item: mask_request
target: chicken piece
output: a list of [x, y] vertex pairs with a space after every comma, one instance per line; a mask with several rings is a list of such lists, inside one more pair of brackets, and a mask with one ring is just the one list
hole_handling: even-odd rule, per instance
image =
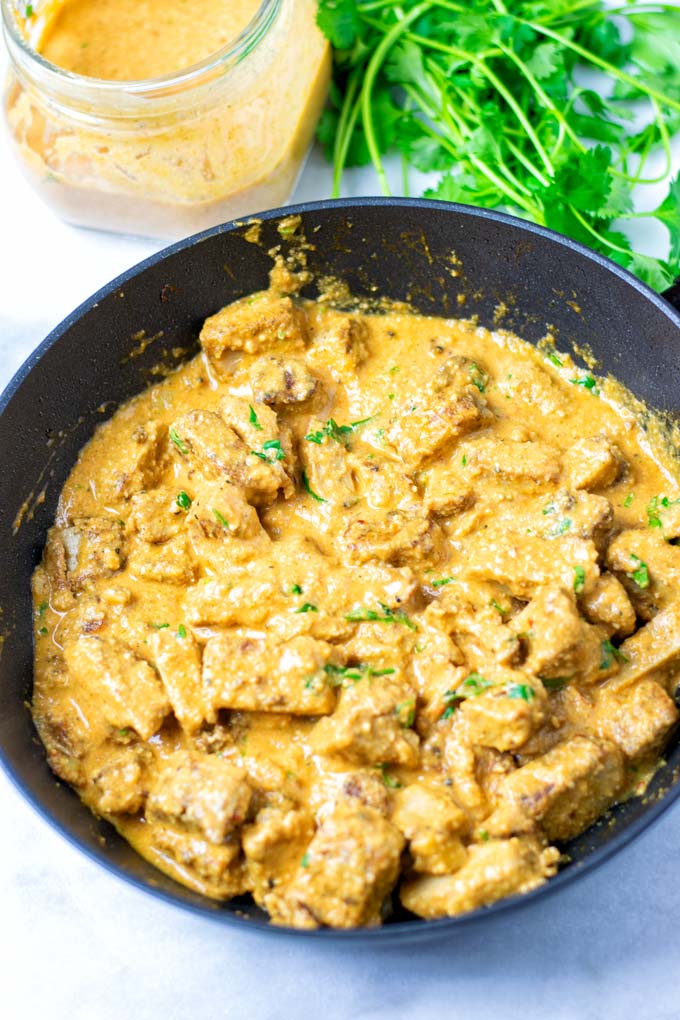
[[[150, 420], [138, 426], [124, 439], [117, 432], [116, 445], [116, 457], [110, 463], [112, 467], [107, 473], [105, 466], [101, 478], [99, 495], [105, 499], [130, 498], [136, 493], [150, 489], [155, 485], [167, 461], [164, 448], [167, 431], [166, 427]], [[124, 469], [120, 470], [120, 465], [124, 465]]]
[[542, 488], [558, 480], [561, 470], [558, 450], [543, 443], [535, 441], [522, 441], [485, 436], [467, 441], [461, 448], [465, 451], [467, 477], [485, 473], [494, 475], [498, 480], [511, 483], [516, 491], [519, 484], [523, 491]]
[[603, 434], [579, 440], [568, 449], [564, 456], [564, 466], [570, 486], [575, 489], [593, 490], [608, 487], [616, 481], [625, 467], [625, 462], [618, 448]]
[[338, 799], [344, 798], [355, 799], [386, 817], [389, 813], [390, 803], [389, 794], [382, 777], [374, 771], [364, 770], [359, 770], [343, 775]]
[[622, 663], [619, 673], [609, 682], [609, 686], [617, 690], [630, 685], [643, 677], [652, 676], [664, 680], [669, 671], [674, 672], [680, 656], [680, 599], [658, 613], [654, 618], [621, 644], [618, 650]]
[[[459, 707], [460, 725], [464, 727], [468, 742], [473, 744], [496, 749], [502, 752], [519, 750], [540, 727], [545, 720], [546, 698], [541, 684], [519, 671], [505, 673], [499, 672], [492, 677], [491, 686], [477, 694], [474, 687], [472, 696], [466, 696]], [[456, 689], [466, 693], [465, 683], [471, 681], [479, 686], [479, 681], [475, 675]]]
[[406, 837], [413, 860], [414, 871], [432, 874], [446, 874], [455, 871], [465, 863], [467, 854], [460, 837], [467, 829], [467, 817], [450, 797], [419, 784], [414, 784], [396, 792], [394, 810], [392, 816], [393, 823]]
[[478, 755], [468, 740], [464, 728], [454, 712], [453, 720], [444, 726], [443, 754], [436, 755], [438, 760], [442, 759], [452, 785], [452, 792], [457, 800], [475, 819], [484, 816], [488, 813], [487, 797], [480, 783], [478, 773]]
[[576, 568], [583, 570], [587, 585], [599, 576], [598, 551], [594, 543], [565, 534], [558, 538], [548, 539], [524, 533], [516, 536], [501, 524], [490, 523], [485, 530], [474, 535], [466, 542], [465, 561], [466, 574], [472, 578], [496, 581], [506, 586], [514, 596], [523, 599], [531, 598], [539, 588], [557, 581], [568, 590], [573, 587]]
[[387, 438], [394, 449], [407, 465], [413, 470], [430, 457], [453, 445], [464, 436], [480, 428], [489, 422], [491, 415], [482, 396], [471, 385], [463, 389], [452, 388], [433, 393], [426, 391], [422, 394], [420, 401], [395, 408], [394, 422], [387, 431]]
[[323, 925], [339, 928], [377, 925], [381, 921], [381, 906], [397, 879], [404, 840], [397, 828], [371, 807], [344, 801], [337, 804], [331, 813], [324, 818], [301, 861], [296, 874], [281, 898], [278, 912], [271, 917], [274, 923], [310, 928]]
[[309, 370], [302, 359], [291, 356], [283, 358], [272, 355], [268, 355], [257, 359], [250, 368], [250, 379], [254, 402], [272, 406], [301, 403], [312, 397], [317, 389], [318, 381]]
[[[465, 679], [470, 671], [464, 664], [464, 657], [460, 649], [450, 636], [428, 621], [422, 629], [422, 634], [411, 658], [411, 668], [417, 687], [419, 704], [417, 718], [417, 725], [420, 732], [426, 734], [442, 715], [448, 705], [445, 696], [448, 691], [456, 689]], [[427, 610], [425, 618], [430, 614]]]
[[104, 815], [119, 814], [136, 814], [142, 807], [147, 795], [147, 777], [143, 756], [138, 748], [131, 746], [112, 753], [107, 759], [91, 776], [88, 790], [84, 797], [96, 811]]
[[[275, 411], [263, 404], [258, 404], [256, 409], [247, 400], [227, 394], [220, 402], [220, 414], [229, 427], [233, 429], [251, 452], [256, 451], [257, 459], [276, 464], [288, 476], [295, 474], [295, 459], [291, 432], [288, 427], [280, 425]], [[293, 491], [293, 485], [288, 481], [284, 486], [285, 495], [290, 496]]]
[[505, 836], [525, 829], [527, 824], [538, 823], [550, 841], [565, 841], [581, 833], [615, 802], [623, 787], [624, 775], [622, 753], [611, 743], [601, 744], [583, 736], [577, 736], [560, 743], [545, 754], [514, 771], [503, 780], [498, 795], [498, 808], [484, 824], [491, 835]]
[[278, 610], [286, 607], [278, 574], [273, 564], [255, 561], [251, 564], [238, 564], [239, 570], [233, 569], [218, 578], [205, 579], [188, 591], [185, 600], [185, 618], [194, 627], [207, 626], [250, 626], [262, 623]]
[[326, 679], [324, 668], [331, 659], [332, 647], [304, 634], [281, 644], [274, 638], [254, 638], [234, 631], [211, 637], [203, 650], [203, 684], [212, 707], [306, 715], [321, 715], [331, 712], [335, 706], [336, 696]]
[[512, 629], [521, 634], [527, 655], [522, 667], [525, 672], [549, 679], [577, 676], [581, 681], [590, 681], [604, 677], [601, 670], [603, 634], [596, 628], [584, 622], [579, 616], [573, 592], [558, 584], [551, 584], [538, 589], [531, 601], [512, 621]]
[[280, 489], [284, 489], [291, 484], [280, 462], [282, 451], [278, 446], [253, 452], [235, 431], [216, 412], [196, 410], [184, 415], [174, 423], [170, 431], [179, 456], [186, 458], [190, 466], [197, 469], [207, 478], [222, 479], [239, 487], [247, 501], [257, 505], [266, 505], [275, 499]]
[[419, 759], [419, 739], [406, 724], [413, 718], [410, 712], [403, 711], [405, 705], [415, 709], [415, 692], [402, 681], [391, 676], [368, 676], [341, 690], [335, 712], [317, 723], [310, 734], [310, 742], [317, 752], [325, 754], [340, 754], [349, 760], [362, 764], [401, 764], [415, 766]]
[[[326, 436], [320, 444], [306, 439], [301, 441], [299, 453], [304, 474], [303, 481], [307, 490], [311, 489], [314, 494], [325, 503], [333, 507], [348, 508], [356, 504], [358, 497], [357, 487], [348, 452], [344, 444]], [[307, 436], [323, 431], [324, 424], [319, 418], [310, 418], [307, 429]]]
[[87, 692], [111, 726], [120, 729], [133, 728], [142, 740], [147, 740], [159, 730], [170, 709], [170, 704], [154, 669], [145, 660], [138, 658], [128, 647], [117, 641], [88, 635], [80, 637], [64, 649], [65, 660], [74, 685]]
[[136, 493], [131, 498], [132, 511], [127, 522], [128, 529], [133, 533], [137, 533], [145, 542], [154, 543], [162, 543], [177, 535], [182, 526], [181, 510], [175, 499], [170, 501], [165, 491], [152, 491]]
[[[84, 699], [82, 691], [78, 692], [70, 682], [67, 667], [61, 654], [51, 654], [44, 664], [44, 668], [34, 687], [32, 705], [32, 717], [41, 740], [45, 747], [49, 766], [55, 774], [77, 788], [84, 787], [89, 778], [85, 768], [85, 761], [91, 748], [103, 744], [110, 734], [111, 727], [104, 717], [97, 701], [90, 698]], [[72, 696], [64, 697], [66, 691], [72, 692]]]
[[308, 811], [289, 806], [283, 807], [267, 806], [259, 811], [253, 823], [244, 828], [242, 842], [248, 874], [256, 902], [275, 916], [281, 888], [290, 881], [299, 867], [305, 851], [314, 834], [313, 820]]
[[426, 475], [426, 482], [423, 499], [424, 510], [429, 514], [448, 518], [456, 515], [468, 509], [474, 504], [475, 496], [467, 481], [461, 475], [460, 469], [450, 463], [436, 464]]
[[636, 761], [658, 754], [680, 715], [672, 700], [660, 684], [651, 679], [642, 679], [639, 683], [620, 689], [604, 687], [594, 703], [581, 692], [571, 688], [563, 694], [563, 702], [567, 717], [571, 724], [617, 745], [629, 760]]
[[594, 581], [589, 590], [582, 595], [579, 601], [584, 614], [591, 623], [603, 625], [611, 636], [621, 637], [633, 633], [636, 623], [636, 615], [625, 589], [615, 576], [609, 573], [604, 573]]
[[637, 613], [642, 618], [648, 620], [676, 600], [680, 589], [680, 547], [670, 545], [656, 531], [636, 529], [624, 531], [613, 540], [608, 549], [606, 559], [607, 565], [618, 577], [624, 586]]
[[351, 460], [352, 473], [361, 498], [373, 511], [379, 511], [382, 516], [391, 511], [398, 510], [413, 514], [416, 508], [416, 516], [421, 516], [419, 490], [401, 462], [374, 452], [364, 458], [359, 452], [353, 452]]
[[671, 541], [680, 537], [680, 498], [672, 498], [668, 496], [661, 495], [652, 500], [649, 505], [648, 514], [653, 510], [653, 514], [657, 517], [661, 527], [661, 533], [666, 541]]
[[504, 622], [514, 609], [513, 601], [504, 587], [493, 583], [469, 581], [455, 579], [442, 586], [434, 587], [437, 582], [433, 580], [433, 592], [438, 592], [438, 600], [427, 607], [426, 616], [435, 624], [451, 634], [471, 669], [482, 672], [502, 666], [509, 666], [519, 657], [520, 643], [514, 626], [506, 626]]
[[45, 563], [52, 590], [57, 592], [69, 590], [75, 594], [80, 592], [92, 581], [112, 576], [124, 566], [125, 560], [123, 549], [123, 525], [120, 520], [96, 517], [77, 517], [66, 527], [53, 527], [49, 530], [45, 556]]
[[405, 881], [401, 886], [400, 897], [405, 907], [417, 915], [428, 919], [462, 914], [491, 904], [507, 896], [528, 892], [541, 885], [556, 872], [560, 853], [553, 848], [544, 848], [538, 840], [532, 837], [514, 838], [473, 845], [468, 848], [466, 863], [454, 875], [420, 876]]
[[259, 557], [267, 557], [271, 547], [271, 540], [262, 526], [256, 510], [245, 501], [239, 489], [229, 483], [204, 480], [195, 486], [195, 498], [186, 516], [186, 524], [189, 541], [195, 558], [209, 573], [222, 577], [230, 575], [236, 563], [256, 562]]
[[444, 536], [438, 525], [419, 513], [416, 507], [402, 510], [393, 510], [379, 514], [363, 511], [349, 522], [339, 540], [350, 562], [364, 563], [374, 559], [396, 566], [421, 566], [428, 563], [436, 563], [444, 551]]
[[192, 634], [183, 627], [178, 632], [168, 627], [155, 631], [151, 638], [151, 648], [155, 663], [168, 696], [173, 711], [182, 728], [189, 734], [193, 734], [206, 722], [213, 724], [216, 720], [216, 713], [209, 703], [203, 686], [202, 677], [201, 651]]
[[129, 546], [128, 564], [129, 572], [133, 577], [148, 581], [178, 585], [190, 584], [195, 578], [196, 567], [185, 536], [180, 534], [162, 543], [151, 544], [137, 538], [132, 539]]
[[190, 751], [178, 751], [164, 761], [155, 783], [149, 792], [146, 811], [147, 820], [152, 823], [159, 822], [182, 826], [186, 831], [202, 833], [209, 841], [218, 844], [223, 843], [228, 835], [243, 824], [248, 816], [252, 792], [244, 770], [227, 763], [217, 756]]
[[585, 540], [593, 540], [599, 552], [603, 552], [608, 542], [613, 522], [613, 508], [609, 500], [604, 497], [584, 492], [576, 492], [560, 491], [543, 507], [538, 523], [538, 527], [543, 537], [551, 539], [558, 538], [566, 533]]
[[151, 850], [160, 855], [156, 862], [157, 866], [173, 875], [167, 864], [169, 857], [181, 867], [179, 878], [203, 894], [219, 900], [230, 899], [249, 891], [250, 884], [240, 856], [240, 843], [233, 835], [218, 845], [198, 836], [166, 826], [156, 824], [150, 832]]
[[258, 292], [234, 302], [205, 320], [200, 336], [201, 345], [210, 359], [214, 361], [219, 360], [226, 351], [243, 351], [249, 354], [282, 350], [304, 350], [307, 338], [306, 314], [288, 297], [277, 297], [269, 292]]
[[306, 357], [308, 364], [316, 371], [327, 371], [334, 380], [345, 383], [348, 378], [352, 378], [356, 369], [366, 358], [368, 354], [366, 325], [362, 320], [331, 310], [324, 310], [317, 321], [313, 343], [308, 349]]

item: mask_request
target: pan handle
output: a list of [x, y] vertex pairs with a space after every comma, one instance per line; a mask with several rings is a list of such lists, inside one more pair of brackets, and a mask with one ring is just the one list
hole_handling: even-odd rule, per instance
[[677, 279], [667, 290], [662, 293], [662, 295], [676, 310], [680, 311], [680, 279]]

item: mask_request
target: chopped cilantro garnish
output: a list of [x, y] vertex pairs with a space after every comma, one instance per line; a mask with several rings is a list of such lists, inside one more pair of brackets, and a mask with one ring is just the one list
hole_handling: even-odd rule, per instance
[[296, 594], [298, 595], [303, 593], [303, 589], [298, 583], [292, 585], [290, 590], [291, 594]]
[[463, 454], [461, 459], [461, 463], [464, 468], [467, 464], [467, 455]]
[[383, 781], [386, 787], [390, 789], [397, 789], [402, 788], [402, 783], [397, 778], [393, 776], [387, 771], [388, 767], [387, 763], [381, 763], [375, 766], [381, 771]]
[[608, 639], [605, 639], [601, 645], [602, 652], [601, 656], [600, 669], [604, 670], [609, 668], [614, 660], [621, 663], [625, 663], [629, 661], [627, 656]]
[[48, 633], [48, 628], [44, 626], [43, 626], [39, 629], [39, 633], [42, 635], [47, 635]]
[[187, 638], [187, 632], [186, 628], [184, 624], [179, 624], [177, 632], [177, 636], [181, 639]]
[[38, 608], [38, 617], [42, 617], [48, 608], [48, 601], [43, 601]]
[[557, 508], [554, 503], [548, 503], [542, 510], [542, 515], [551, 515], [555, 513]]
[[457, 688], [448, 690], [443, 694], [443, 700], [446, 707], [444, 712], [440, 718], [447, 719], [456, 711], [459, 701], [471, 697], [476, 697], [482, 694], [484, 691], [493, 686], [492, 682], [477, 672], [472, 672]]
[[410, 698], [396, 706], [394, 710], [400, 724], [403, 728], [407, 729], [412, 727], [415, 720], [415, 715], [416, 711], [414, 698]]
[[32, 4], [27, 4], [25, 10], [25, 16], [26, 18], [30, 18], [32, 17], [34, 13], [34, 9]]
[[185, 491], [181, 490], [176, 496], [176, 503], [182, 510], [188, 511], [192, 504], [192, 500]]
[[599, 395], [599, 392], [595, 378], [589, 373], [579, 378], [575, 378], [568, 380], [571, 384], [579, 386], [589, 391], [594, 395]]
[[628, 574], [634, 582], [639, 588], [644, 589], [648, 588], [650, 584], [650, 578], [647, 564], [636, 555], [631, 552], [630, 559], [639, 566]]
[[294, 611], [298, 613], [319, 612], [318, 607], [311, 603], [307, 602]]
[[548, 358], [555, 366], [559, 367], [563, 367], [563, 363], [561, 359], [554, 353], [549, 353]]
[[573, 568], [574, 574], [573, 585], [573, 589], [576, 594], [580, 594], [583, 592], [585, 585], [586, 573], [584, 568], [580, 566], [576, 566]]
[[261, 431], [263, 427], [259, 421], [258, 417], [252, 405], [249, 405], [249, 422], [256, 430]]
[[190, 451], [187, 445], [180, 437], [174, 427], [169, 428], [169, 436], [172, 442], [178, 450], [180, 454], [185, 455]]
[[340, 443], [344, 443], [348, 437], [361, 426], [371, 421], [376, 416], [372, 416], [353, 422], [348, 425], [338, 425], [334, 419], [330, 418], [322, 428], [314, 432], [307, 434], [304, 438], [308, 441], [320, 446], [326, 437]]
[[306, 472], [303, 471], [301, 475], [302, 484], [308, 494], [316, 501], [320, 503], [324, 503], [328, 500], [322, 497], [312, 490]]
[[161, 623], [151, 623], [151, 625], [154, 629], [159, 630], [169, 628], [169, 623], [165, 622]]
[[418, 630], [417, 624], [409, 618], [407, 614], [401, 610], [396, 610], [382, 603], [378, 603], [382, 612], [382, 614], [375, 610], [362, 607], [353, 610], [344, 617], [346, 620], [354, 622], [362, 622], [366, 621], [388, 623], [399, 623], [414, 631]]
[[553, 692], [555, 692], [563, 689], [572, 678], [571, 674], [570, 676], [546, 677], [541, 676], [540, 678], [546, 690]]
[[481, 841], [485, 842], [489, 841], [490, 837], [488, 831], [485, 829], [480, 829], [478, 833], [478, 837]]
[[472, 384], [478, 389], [480, 393], [484, 393], [488, 382], [488, 376], [479, 366], [475, 361], [470, 366], [469, 373]]
[[229, 523], [222, 513], [218, 509], [212, 508], [213, 515], [214, 515], [218, 523], [222, 525], [223, 527], [228, 529], [230, 527]]
[[263, 443], [262, 451], [250, 450], [251, 454], [257, 457], [266, 463], [273, 464], [285, 458], [285, 452], [281, 449], [281, 444], [279, 440], [268, 440]]
[[497, 600], [491, 598], [489, 605], [497, 611], [501, 616], [503, 618], [509, 615], [509, 610], [504, 609]]
[[455, 581], [457, 579], [453, 576], [449, 576], [431, 582], [431, 586], [435, 588], [443, 587], [444, 586]]
[[305, 852], [302, 857], [300, 863], [302, 868], [307, 868], [309, 864], [310, 858], [309, 852]]
[[634, 493], [629, 493], [623, 502], [623, 506], [627, 508], [630, 507], [633, 501], [634, 497]]
[[535, 696], [534, 688], [527, 684], [510, 684], [506, 689], [507, 696], [512, 699], [520, 699], [528, 702], [532, 700]]
[[565, 518], [558, 522], [550, 533], [550, 537], [558, 537], [570, 530], [572, 523], [571, 519]]

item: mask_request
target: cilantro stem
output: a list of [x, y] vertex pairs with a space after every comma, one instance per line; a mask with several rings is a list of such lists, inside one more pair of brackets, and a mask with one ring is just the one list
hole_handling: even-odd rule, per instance
[[333, 155], [334, 171], [333, 176], [332, 197], [337, 198], [340, 194], [341, 179], [345, 168], [350, 141], [353, 134], [360, 110], [360, 103], [357, 97], [360, 78], [359, 69], [351, 73], [348, 79], [347, 91], [343, 100], [334, 146]]

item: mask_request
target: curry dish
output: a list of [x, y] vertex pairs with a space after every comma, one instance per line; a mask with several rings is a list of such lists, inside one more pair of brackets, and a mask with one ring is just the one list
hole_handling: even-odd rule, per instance
[[119, 409], [86, 446], [64, 488], [34, 585], [36, 646], [33, 712], [51, 766], [96, 814], [110, 820], [137, 851], [178, 881], [216, 900], [250, 893], [276, 924], [300, 927], [377, 925], [397, 903], [425, 919], [457, 914], [542, 885], [558, 868], [561, 844], [580, 833], [616, 802], [644, 790], [679, 715], [673, 700], [680, 638], [680, 493], [672, 469], [652, 447], [637, 418], [567, 356], [539, 352], [517, 338], [461, 322], [403, 314], [349, 314], [268, 290], [234, 302], [204, 323], [199, 356]]

